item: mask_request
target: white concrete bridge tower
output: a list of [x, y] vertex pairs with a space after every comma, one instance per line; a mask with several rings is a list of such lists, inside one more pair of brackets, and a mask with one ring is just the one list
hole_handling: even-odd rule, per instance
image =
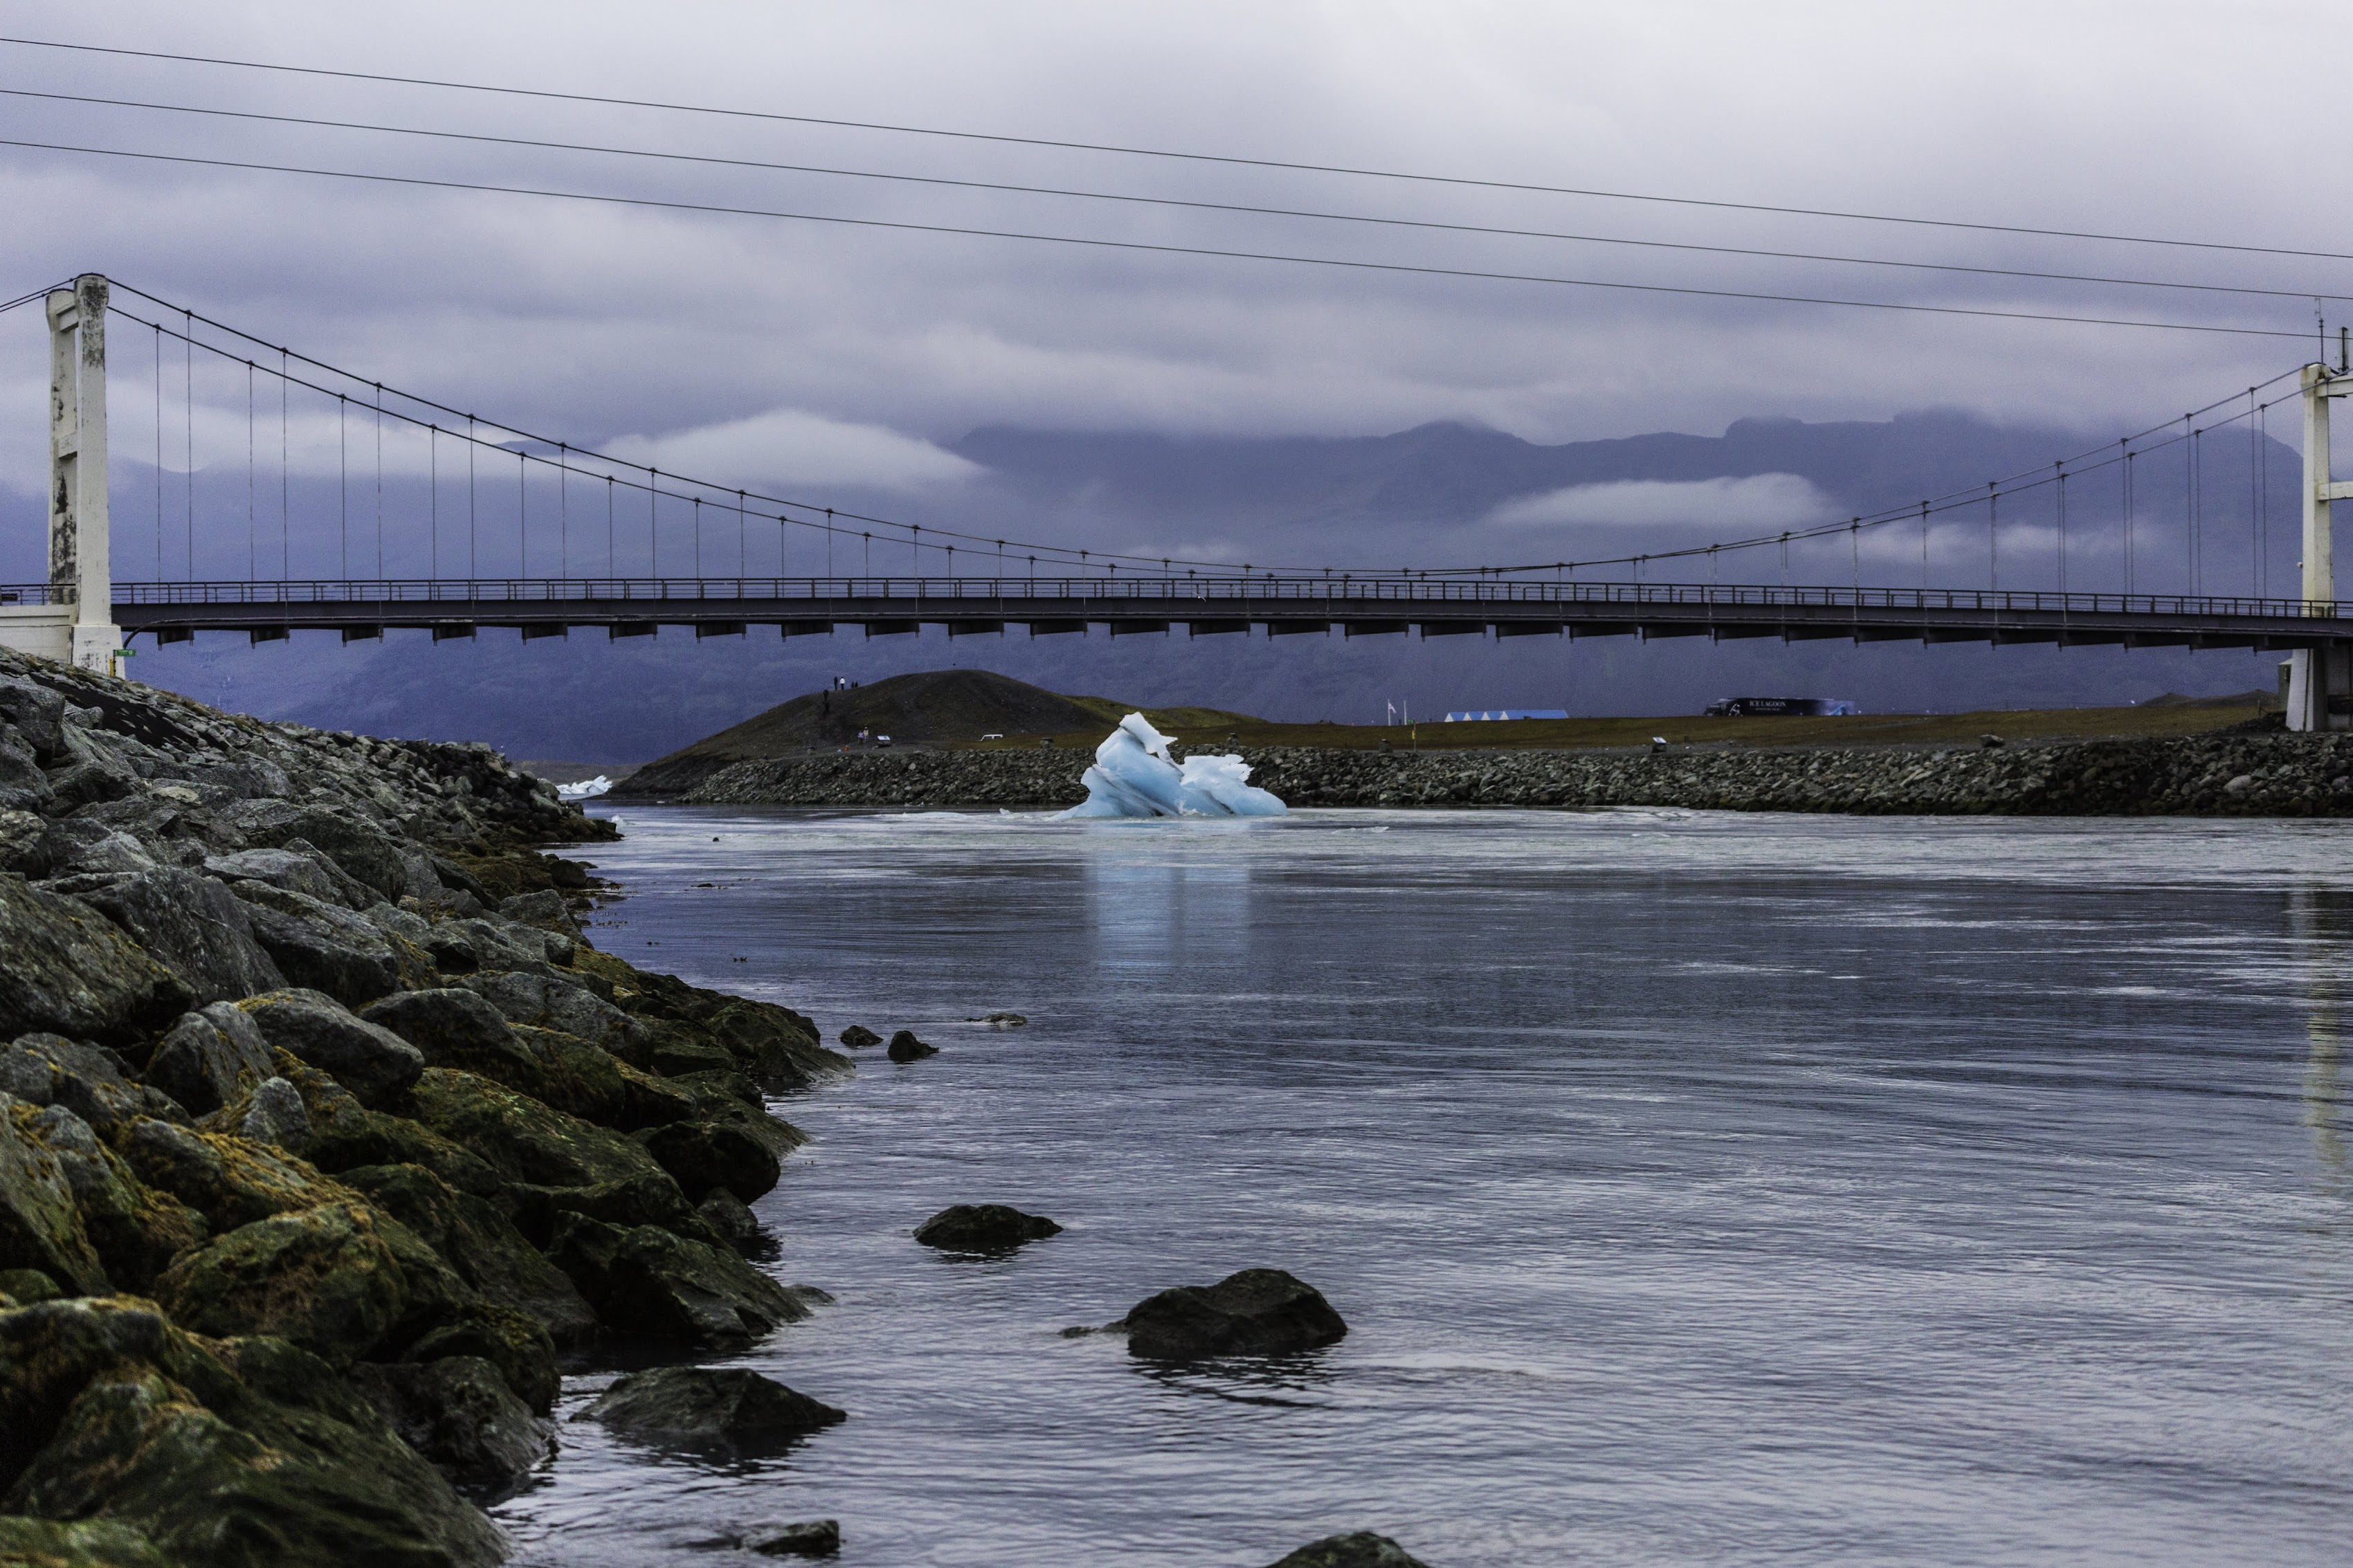
[[46, 303], [50, 334], [50, 465], [47, 514], [47, 603], [0, 605], [0, 646], [101, 671], [111, 671], [123, 644], [113, 616], [110, 552], [105, 331], [110, 286], [104, 277], [90, 273], [48, 294]]

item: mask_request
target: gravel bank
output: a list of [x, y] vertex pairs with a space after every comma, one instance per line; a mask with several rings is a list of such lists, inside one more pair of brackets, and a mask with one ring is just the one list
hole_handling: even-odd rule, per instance
[[[1379, 752], [1292, 749], [1243, 750], [1258, 783], [1294, 805], [1580, 807], [1638, 805], [1713, 809], [1882, 814], [2111, 815], [2329, 816], [2353, 815], [2353, 735], [2308, 737], [2274, 733], [1926, 750], [1880, 748], [1788, 751], [1675, 751], [1661, 754], [1546, 752]], [[923, 807], [1056, 807], [1083, 800], [1084, 753], [1045, 750], [838, 755], [737, 763], [679, 799], [694, 804]]]

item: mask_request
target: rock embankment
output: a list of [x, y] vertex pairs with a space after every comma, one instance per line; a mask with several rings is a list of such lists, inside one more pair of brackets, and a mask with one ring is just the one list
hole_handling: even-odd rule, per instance
[[770, 1188], [798, 1133], [766, 1112], [764, 1093], [849, 1068], [797, 1013], [699, 989], [594, 951], [575, 922], [590, 868], [531, 847], [611, 835], [486, 748], [388, 742], [241, 719], [133, 684], [0, 653], [0, 1556], [44, 1563], [492, 1564], [506, 1545], [474, 1501], [507, 1491], [549, 1452], [561, 1354], [617, 1333], [732, 1352], [807, 1311], [813, 1293], [786, 1289], [746, 1258], [768, 1246], [744, 1205]]
[[[2353, 815], [2353, 736], [2274, 733], [1938, 749], [1857, 748], [1779, 751], [1687, 750], [1636, 754], [1582, 752], [1397, 752], [1282, 748], [1244, 751], [1256, 783], [1296, 806], [1457, 806], [1589, 807], [1626, 805], [1812, 813], [2327, 816]], [[1082, 753], [1046, 750], [848, 756], [737, 763], [682, 798], [691, 804], [920, 807], [1061, 806], [1084, 799]]]

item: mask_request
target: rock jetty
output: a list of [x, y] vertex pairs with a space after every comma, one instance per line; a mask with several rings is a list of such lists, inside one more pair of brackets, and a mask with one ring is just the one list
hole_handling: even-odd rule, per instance
[[[1244, 749], [1252, 780], [1295, 806], [1679, 807], [1699, 809], [1906, 815], [2337, 816], [2353, 815], [2353, 736], [2226, 732], [2209, 736], [1919, 749], [1891, 746], [1766, 751], [1691, 747], [1655, 753], [1545, 751], [1372, 751], [1297, 748]], [[1082, 801], [1085, 753], [1045, 749], [841, 755], [738, 763], [679, 798], [691, 804], [852, 807], [1054, 807]]]
[[384, 741], [237, 717], [128, 682], [0, 652], [0, 1556], [57, 1563], [494, 1564], [507, 1549], [476, 1500], [498, 1497], [549, 1453], [560, 1356], [613, 1334], [668, 1340], [683, 1351], [734, 1352], [807, 1311], [816, 1293], [787, 1289], [746, 1258], [765, 1241], [744, 1205], [769, 1189], [799, 1134], [765, 1110], [764, 1094], [849, 1068], [801, 1015], [640, 971], [592, 947], [575, 921], [592, 868], [536, 847], [591, 842], [612, 833], [486, 747]]

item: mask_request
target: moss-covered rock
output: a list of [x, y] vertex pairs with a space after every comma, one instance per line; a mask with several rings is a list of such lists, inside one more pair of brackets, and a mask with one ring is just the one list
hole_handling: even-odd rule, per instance
[[511, 1392], [493, 1366], [479, 1358], [459, 1355], [417, 1363], [363, 1363], [349, 1370], [349, 1380], [402, 1437], [465, 1494], [488, 1502], [512, 1494], [534, 1468], [549, 1457], [554, 1446], [548, 1428]]
[[0, 1039], [41, 1031], [111, 1044], [166, 1026], [192, 999], [181, 982], [100, 914], [77, 900], [32, 887], [21, 876], [0, 871]]
[[140, 1183], [117, 1153], [100, 1142], [90, 1126], [61, 1105], [34, 1110], [19, 1105], [10, 1113], [18, 1132], [38, 1143], [54, 1158], [69, 1188], [86, 1232], [114, 1288], [143, 1292], [174, 1258], [206, 1240], [210, 1228], [203, 1215], [174, 1197]]
[[547, 1261], [498, 1207], [480, 1197], [458, 1191], [424, 1168], [411, 1163], [354, 1168], [341, 1178], [379, 1210], [401, 1223], [485, 1300], [512, 1310], [539, 1326], [555, 1344], [569, 1346], [584, 1342], [596, 1330], [595, 1313], [567, 1277]]
[[620, 1133], [597, 1126], [474, 1074], [448, 1069], [427, 1068], [409, 1093], [409, 1106], [418, 1122], [478, 1155], [509, 1180], [544, 1186], [576, 1187], [661, 1175], [659, 1164], [641, 1147]]
[[498, 1010], [476, 993], [457, 986], [396, 993], [375, 1002], [362, 1011], [363, 1019], [388, 1029], [417, 1047], [428, 1065], [474, 1072], [527, 1094], [545, 1099], [538, 1058], [520, 1041]]
[[353, 1568], [488, 1568], [504, 1556], [501, 1536], [320, 1360], [280, 1341], [261, 1337], [209, 1344], [172, 1325], [152, 1304], [131, 1297], [61, 1301], [0, 1313], [0, 1407], [11, 1412], [0, 1436], [0, 1510], [57, 1521], [104, 1521], [140, 1532], [176, 1568], [259, 1568], [264, 1564], [337, 1564]]
[[734, 1455], [775, 1452], [845, 1418], [847, 1413], [748, 1369], [718, 1369], [672, 1365], [625, 1375], [573, 1419], [598, 1423], [625, 1436], [642, 1441]]
[[459, 1279], [412, 1234], [355, 1200], [331, 1202], [271, 1216], [228, 1231], [183, 1258], [156, 1281], [156, 1295], [176, 1322], [196, 1332], [223, 1337], [264, 1333], [283, 1339], [340, 1367], [373, 1354], [396, 1353], [419, 1334], [452, 1315], [472, 1294]]
[[554, 1346], [544, 1326], [512, 1309], [487, 1301], [476, 1301], [414, 1342], [403, 1357], [409, 1362], [428, 1362], [454, 1356], [474, 1357], [494, 1367], [517, 1398], [532, 1410], [544, 1415], [553, 1406], [562, 1382]]
[[17, 1516], [0, 1516], [0, 1563], [14, 1568], [174, 1568], [173, 1564], [144, 1534], [125, 1525], [107, 1521], [58, 1521]]
[[787, 1289], [728, 1249], [681, 1238], [650, 1225], [625, 1230], [575, 1215], [562, 1218], [549, 1253], [552, 1260], [570, 1276], [609, 1329], [724, 1351], [742, 1350], [783, 1324], [809, 1315], [806, 1294]]
[[139, 1182], [172, 1196], [203, 1215], [216, 1232], [228, 1230], [283, 1212], [306, 1208], [331, 1198], [351, 1195], [306, 1162], [281, 1150], [230, 1134], [143, 1119], [133, 1122], [118, 1145], [123, 1161]]
[[101, 1294], [111, 1289], [75, 1202], [73, 1191], [56, 1156], [30, 1130], [36, 1109], [0, 1093], [0, 1268], [35, 1269], [79, 1294]]

